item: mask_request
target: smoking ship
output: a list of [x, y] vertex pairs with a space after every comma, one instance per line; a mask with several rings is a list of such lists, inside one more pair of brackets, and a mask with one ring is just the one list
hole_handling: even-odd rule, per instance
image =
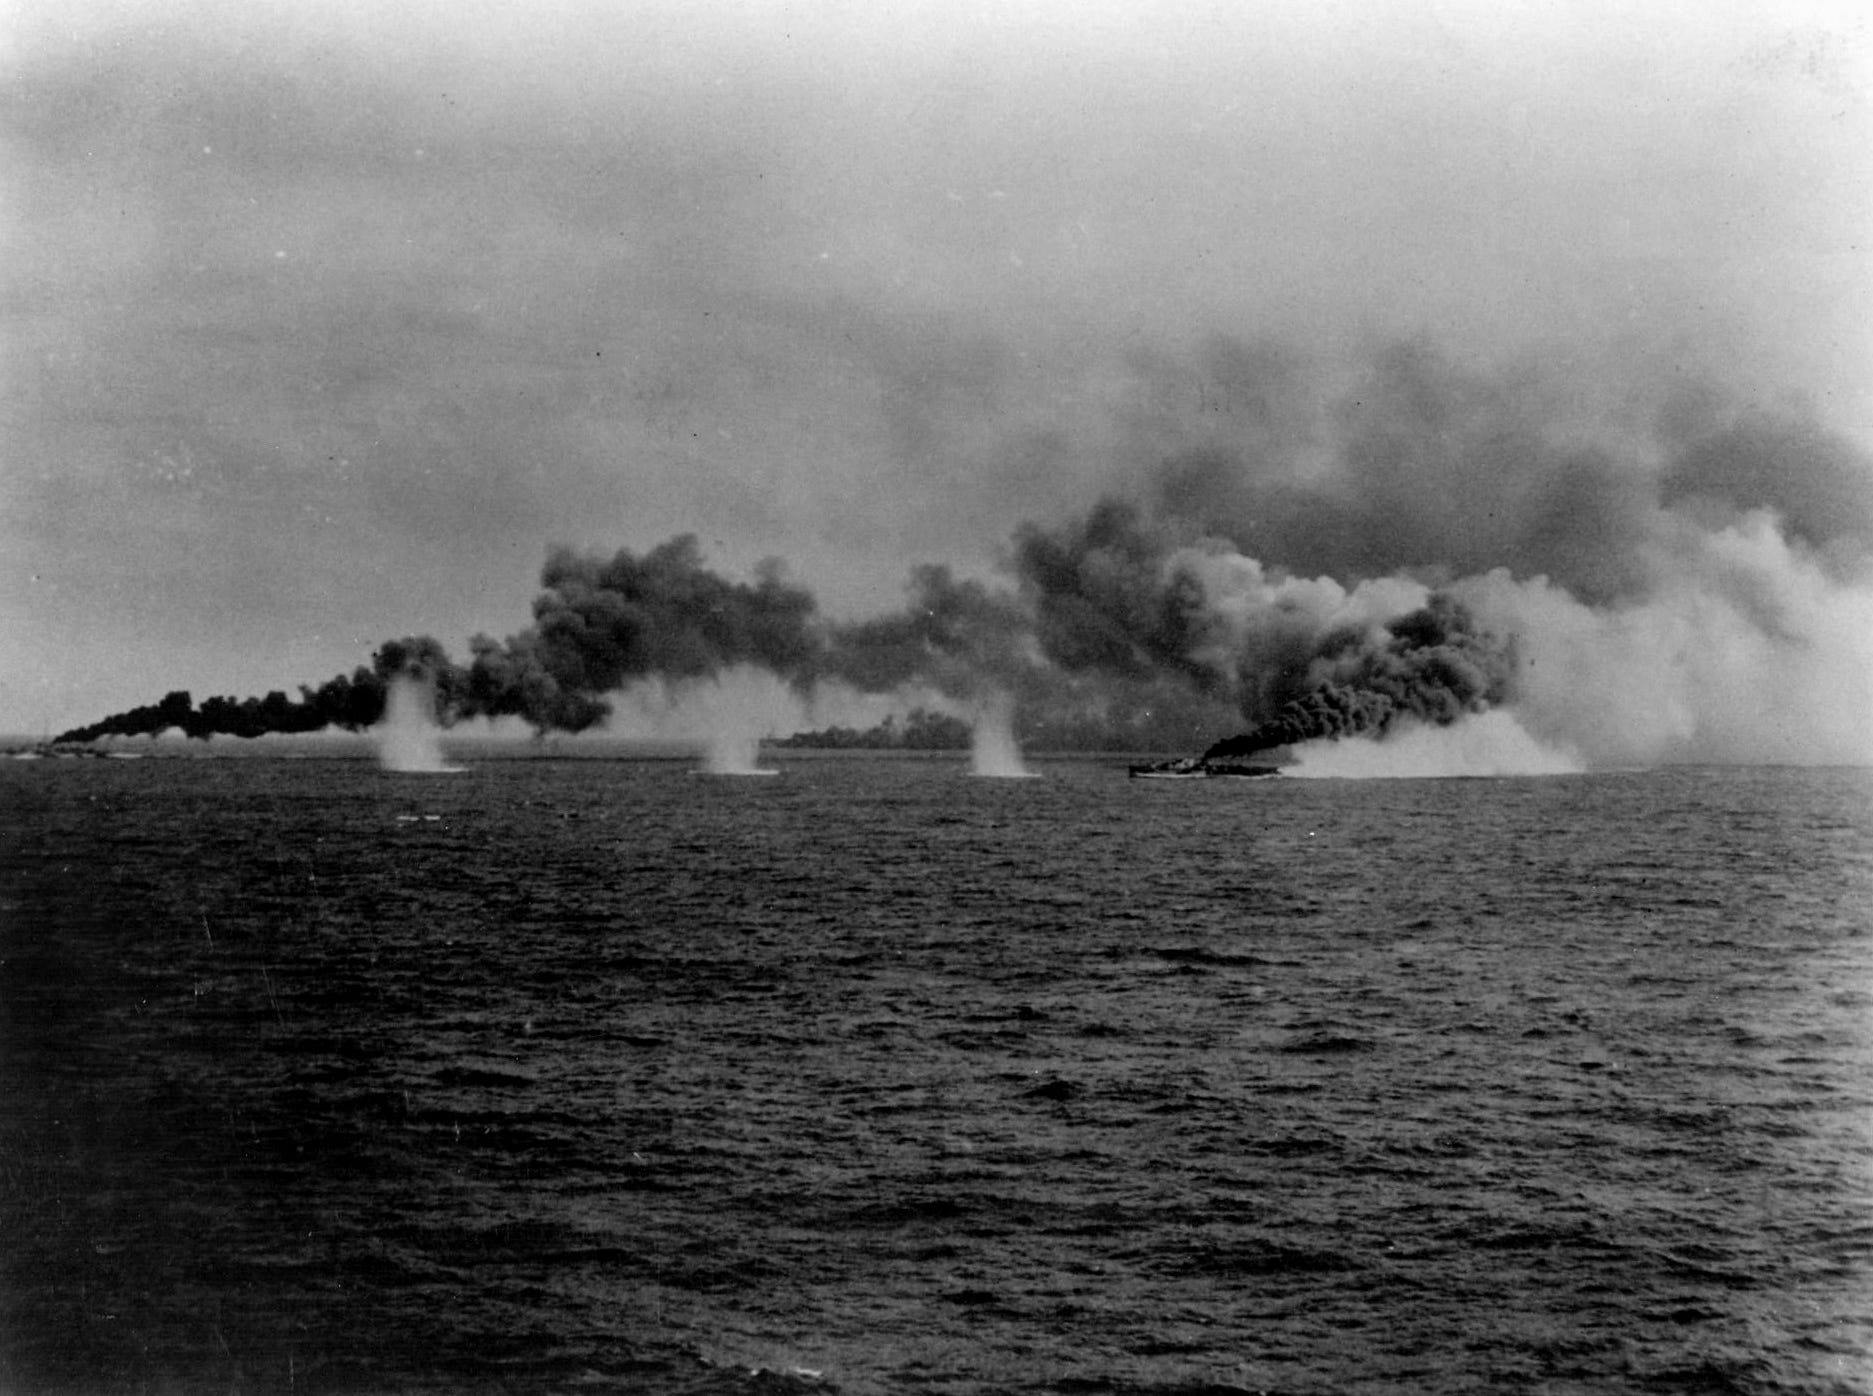
[[1128, 770], [1132, 778], [1161, 779], [1252, 778], [1278, 775], [1281, 768], [1277, 765], [1261, 763], [1235, 762], [1211, 763], [1195, 756], [1166, 762], [1133, 764]]
[[1158, 779], [1256, 778], [1279, 775], [1284, 763], [1292, 759], [1286, 748], [1262, 749], [1252, 756], [1220, 754], [1213, 748], [1203, 755], [1161, 762], [1132, 764], [1129, 768], [1131, 778]]

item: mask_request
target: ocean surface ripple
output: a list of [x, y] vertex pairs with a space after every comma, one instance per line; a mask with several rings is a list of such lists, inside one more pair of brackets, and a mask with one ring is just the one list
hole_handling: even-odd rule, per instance
[[384, 772], [363, 761], [232, 759], [12, 763], [0, 773], [0, 1164], [1, 1388], [24, 1391], [480, 1391], [1076, 1393], [1865, 1393], [1873, 1373], [1873, 771], [1694, 769], [1522, 780], [1133, 782], [1101, 762], [1040, 762], [1038, 781], [982, 782], [946, 760], [789, 759], [770, 781], [698, 781], [681, 762], [490, 759], [444, 781]]

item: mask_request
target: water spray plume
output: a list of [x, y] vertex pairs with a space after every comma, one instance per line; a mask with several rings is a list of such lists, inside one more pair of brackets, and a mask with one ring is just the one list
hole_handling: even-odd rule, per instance
[[1024, 764], [1013, 726], [1014, 706], [1012, 696], [993, 692], [981, 701], [976, 711], [972, 732], [971, 771], [975, 776], [997, 778], [1028, 778], [1037, 775]]
[[413, 774], [445, 774], [458, 772], [465, 768], [449, 763], [441, 746], [441, 730], [434, 717], [436, 698], [435, 689], [426, 681], [408, 673], [395, 676], [388, 684], [384, 718], [375, 730], [381, 765], [388, 771]]
[[662, 696], [665, 713], [661, 730], [703, 742], [703, 773], [720, 776], [774, 776], [778, 770], [760, 765], [760, 748], [764, 739], [793, 730], [802, 721], [803, 705], [800, 697], [776, 676], [752, 665], [738, 665], [712, 677], [664, 685]]

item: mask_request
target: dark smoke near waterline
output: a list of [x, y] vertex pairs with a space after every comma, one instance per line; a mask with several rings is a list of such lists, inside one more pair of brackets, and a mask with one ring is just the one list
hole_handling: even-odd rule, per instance
[[871, 693], [921, 683], [953, 697], [971, 697], [985, 684], [1011, 688], [1020, 682], [1019, 639], [1025, 628], [1016, 600], [937, 565], [916, 569], [903, 612], [844, 626], [820, 623], [812, 593], [785, 581], [778, 561], [761, 564], [753, 585], [727, 580], [703, 566], [695, 537], [684, 534], [639, 557], [623, 550], [608, 559], [555, 549], [543, 569], [532, 627], [500, 642], [484, 635], [471, 639], [467, 664], [453, 662], [439, 642], [427, 637], [391, 641], [377, 652], [370, 667], [301, 691], [297, 701], [277, 691], [262, 699], [211, 698], [196, 709], [185, 691], [61, 735], [63, 742], [177, 730], [195, 738], [313, 732], [331, 726], [358, 731], [382, 720], [391, 679], [419, 678], [432, 694], [437, 718], [446, 724], [477, 718], [519, 717], [540, 732], [579, 732], [599, 725], [612, 714], [607, 696], [642, 678], [674, 682], [708, 678], [736, 666], [755, 666], [803, 688], [831, 679]]
[[306, 734], [333, 727], [358, 732], [377, 724], [384, 717], [390, 680], [400, 675], [435, 676], [454, 671], [437, 641], [423, 638], [388, 642], [375, 654], [371, 668], [359, 667], [350, 675], [338, 675], [315, 688], [301, 686], [298, 700], [277, 689], [260, 698], [209, 697], [196, 707], [188, 691], [172, 691], [157, 704], [140, 706], [59, 735], [60, 742], [87, 742], [109, 736], [152, 736], [171, 729], [202, 740], [215, 736], [254, 738], [271, 734]]
[[426, 636], [389, 642], [376, 652], [371, 667], [336, 677], [294, 701], [277, 691], [262, 699], [208, 699], [196, 710], [185, 692], [62, 735], [60, 741], [88, 741], [106, 735], [149, 735], [172, 727], [194, 737], [306, 733], [333, 726], [355, 731], [374, 725], [384, 716], [390, 680], [416, 678], [432, 693], [436, 718], [446, 724], [477, 718], [519, 717], [538, 731], [581, 732], [603, 723], [612, 710], [603, 695], [646, 677], [676, 680], [704, 677], [736, 664], [753, 664], [804, 682], [820, 663], [822, 642], [812, 624], [815, 602], [810, 593], [783, 582], [777, 564], [764, 564], [753, 585], [728, 581], [704, 567], [693, 535], [670, 539], [640, 558], [625, 550], [608, 559], [555, 549], [544, 566], [533, 626], [502, 643], [484, 635], [472, 638], [468, 664], [453, 662], [440, 642]]
[[1319, 739], [1383, 734], [1404, 720], [1445, 727], [1507, 698], [1514, 667], [1514, 644], [1479, 629], [1467, 609], [1450, 595], [1434, 594], [1426, 606], [1385, 624], [1376, 644], [1367, 636], [1346, 632], [1330, 635], [1309, 667], [1314, 680], [1304, 692], [1284, 702], [1273, 718], [1217, 743], [1204, 753], [1206, 759], [1234, 758]]
[[[209, 698], [198, 710], [185, 692], [61, 735], [63, 742], [175, 730], [197, 738], [312, 732], [331, 725], [356, 731], [381, 721], [393, 680], [420, 679], [444, 725], [474, 718], [520, 717], [540, 732], [586, 730], [610, 716], [608, 695], [641, 678], [681, 683], [752, 665], [806, 688], [830, 680], [868, 693], [923, 687], [966, 701], [1008, 695], [1029, 703], [1028, 729], [1093, 737], [1086, 724], [1136, 736], [1147, 730], [1153, 691], [1184, 689], [1215, 699], [1231, 691], [1240, 676], [1207, 666], [1200, 653], [1216, 644], [1204, 622], [1202, 585], [1193, 574], [1166, 568], [1128, 508], [1107, 501], [1054, 536], [1031, 524], [1017, 534], [1019, 591], [999, 591], [935, 565], [914, 570], [904, 611], [848, 625], [816, 624], [812, 595], [783, 581], [778, 564], [764, 564], [753, 586], [728, 581], [704, 568], [693, 536], [678, 537], [640, 558], [623, 551], [608, 560], [555, 550], [545, 567], [533, 627], [499, 643], [478, 635], [463, 666], [428, 636], [389, 641], [369, 666], [288, 699], [277, 691], [262, 699]], [[1309, 654], [1295, 653], [1288, 684], [1245, 686], [1260, 698], [1294, 688], [1281, 740], [1382, 730], [1398, 715], [1444, 724], [1501, 696], [1506, 682], [1506, 649], [1473, 632], [1462, 606], [1445, 597], [1379, 630], [1349, 626], [1321, 634]], [[1302, 714], [1319, 713], [1313, 730], [1301, 733]]]

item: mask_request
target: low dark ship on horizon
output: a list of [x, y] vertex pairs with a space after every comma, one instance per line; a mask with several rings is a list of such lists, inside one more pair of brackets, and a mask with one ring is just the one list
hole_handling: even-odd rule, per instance
[[1262, 762], [1229, 761], [1210, 762], [1200, 757], [1190, 757], [1165, 762], [1132, 764], [1129, 768], [1131, 778], [1168, 779], [1247, 778], [1276, 776], [1282, 772], [1279, 765]]
[[1135, 763], [1128, 768], [1131, 778], [1165, 779], [1258, 778], [1280, 775], [1284, 765], [1291, 764], [1294, 758], [1290, 749], [1284, 745], [1250, 745], [1252, 739], [1247, 734], [1241, 737], [1228, 738], [1213, 745], [1201, 755], [1151, 763]]

